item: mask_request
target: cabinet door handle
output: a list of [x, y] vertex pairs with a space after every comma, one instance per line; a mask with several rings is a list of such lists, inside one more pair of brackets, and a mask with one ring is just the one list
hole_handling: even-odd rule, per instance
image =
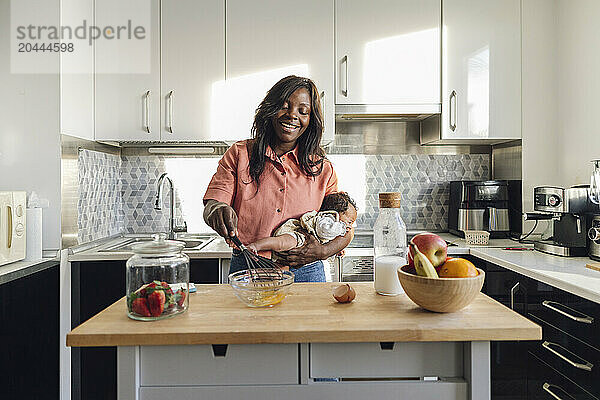
[[167, 108], [168, 120], [168, 124], [166, 128], [167, 131], [172, 134], [173, 132], [173, 95], [174, 91], [172, 90], [168, 93], [167, 98]]
[[[593, 324], [594, 318], [582, 313], [577, 311], [562, 304], [553, 301], [543, 300], [542, 305], [550, 309], [571, 319], [575, 321], [588, 324]], [[582, 315], [583, 316], [579, 316], [573, 315], [554, 306], [557, 305], [575, 313]]]
[[325, 91], [322, 91], [320, 95], [321, 105], [322, 110], [323, 126], [323, 130], [325, 127], [325, 122], [326, 118], [325, 116], [326, 114], [325, 109], [326, 111], [325, 102]]
[[345, 65], [345, 89], [341, 91], [344, 96], [348, 98], [348, 57], [346, 54], [342, 59], [342, 63], [346, 64]]
[[11, 206], [7, 206], [7, 248], [11, 249], [12, 245], [12, 234], [13, 230], [12, 213], [12, 208]]
[[[450, 129], [454, 132], [456, 130], [457, 124], [457, 95], [456, 91], [453, 90], [449, 98], [449, 125]], [[454, 98], [454, 102], [453, 101]]]
[[513, 311], [514, 309], [514, 295], [520, 285], [520, 282], [517, 282], [510, 290], [510, 307]]
[[[559, 386], [551, 384], [549, 384], [545, 382], [542, 386], [543, 390], [550, 394], [554, 399], [559, 400], [564, 400], [568, 398], [571, 399], [575, 400], [573, 397], [566, 393], [566, 391]], [[559, 390], [564, 393], [567, 397], [564, 398], [559, 396], [559, 395], [552, 391], [551, 388], [555, 388]]]
[[[562, 346], [558, 344], [546, 341], [542, 342], [542, 347], [549, 351], [563, 360], [572, 366], [576, 368], [581, 369], [587, 371], [591, 371], [593, 367], [593, 364], [578, 356], [574, 354]], [[565, 355], [559, 352], [558, 349], [562, 349], [565, 352], [572, 356], [577, 358], [583, 362], [581, 363], [573, 361]], [[556, 347], [556, 349], [551, 347]]]
[[144, 94], [144, 98], [145, 124], [144, 129], [147, 133], [151, 133], [150, 129], [149, 114], [150, 113], [149, 106], [149, 102], [150, 90], [149, 90]]

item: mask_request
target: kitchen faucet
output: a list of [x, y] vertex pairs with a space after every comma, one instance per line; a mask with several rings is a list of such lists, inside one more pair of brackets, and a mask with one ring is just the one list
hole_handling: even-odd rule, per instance
[[168, 239], [175, 239], [175, 232], [187, 232], [187, 225], [185, 220], [183, 226], [177, 226], [175, 223], [175, 207], [174, 186], [172, 181], [167, 175], [167, 173], [163, 173], [159, 178], [157, 185], [157, 197], [156, 195], [154, 210], [162, 210], [162, 202], [164, 181], [167, 181], [169, 185], [169, 195], [171, 206], [169, 218], [169, 226]]

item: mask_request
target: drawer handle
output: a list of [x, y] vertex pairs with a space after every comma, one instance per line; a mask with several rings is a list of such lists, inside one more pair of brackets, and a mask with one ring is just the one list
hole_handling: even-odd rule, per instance
[[516, 282], [514, 286], [510, 289], [510, 308], [514, 310], [514, 295], [520, 285], [520, 282]]
[[[542, 305], [573, 320], [579, 322], [583, 323], [592, 324], [594, 320], [594, 318], [582, 313], [577, 311], [562, 304], [555, 302], [546, 300], [542, 302]], [[558, 305], [575, 313], [582, 315], [583, 317], [576, 316], [568, 313], [556, 307], [555, 305]]]
[[380, 346], [381, 350], [393, 350], [394, 346], [394, 342], [380, 342]]
[[225, 344], [213, 344], [212, 347], [213, 355], [215, 358], [219, 357], [224, 358], [226, 355], [227, 350], [229, 345]]
[[[542, 342], [542, 347], [554, 354], [574, 367], [587, 371], [591, 371], [593, 367], [593, 364], [589, 362], [574, 354], [562, 346], [558, 344], [546, 341]], [[565, 352], [583, 361], [583, 363], [580, 363], [573, 361], [566, 356], [562, 354], [557, 350], [550, 347], [553, 346], [561, 349]]]
[[566, 400], [552, 391], [551, 388], [555, 388], [559, 390], [565, 394], [569, 398], [574, 400], [574, 398], [567, 393], [559, 386], [551, 384], [545, 383], [542, 386], [543, 390], [544, 390], [557, 400]]

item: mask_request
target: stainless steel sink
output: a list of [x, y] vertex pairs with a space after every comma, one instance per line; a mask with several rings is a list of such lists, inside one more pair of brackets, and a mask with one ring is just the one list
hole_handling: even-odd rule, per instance
[[123, 240], [104, 248], [97, 250], [100, 252], [132, 252], [132, 248], [131, 246], [140, 242], [153, 240], [153, 237], [137, 237], [133, 238], [124, 238]]
[[[217, 236], [206, 234], [182, 233], [178, 233], [175, 240], [183, 242], [185, 250], [198, 250], [205, 246]], [[138, 243], [154, 240], [153, 239], [152, 235], [143, 236], [125, 237], [123, 240], [104, 248], [97, 250], [100, 252], [132, 252], [132, 246]]]
[[175, 233], [175, 240], [183, 242], [186, 249], [193, 248], [196, 250], [205, 246], [211, 241], [216, 238], [216, 236], [207, 234], [189, 233]]

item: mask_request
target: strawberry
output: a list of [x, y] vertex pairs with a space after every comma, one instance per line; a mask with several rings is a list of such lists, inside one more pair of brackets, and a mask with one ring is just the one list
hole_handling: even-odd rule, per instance
[[132, 303], [131, 308], [132, 312], [145, 317], [149, 317], [152, 315], [151, 314], [148, 307], [148, 303], [146, 299], [144, 298], [136, 298]]
[[183, 307], [183, 303], [184, 303], [186, 297], [186, 293], [184, 290], [180, 289], [176, 292], [177, 303], [179, 307]]
[[150, 311], [151, 315], [155, 317], [160, 316], [164, 310], [166, 300], [166, 296], [163, 290], [158, 290], [149, 294], [147, 298]]

